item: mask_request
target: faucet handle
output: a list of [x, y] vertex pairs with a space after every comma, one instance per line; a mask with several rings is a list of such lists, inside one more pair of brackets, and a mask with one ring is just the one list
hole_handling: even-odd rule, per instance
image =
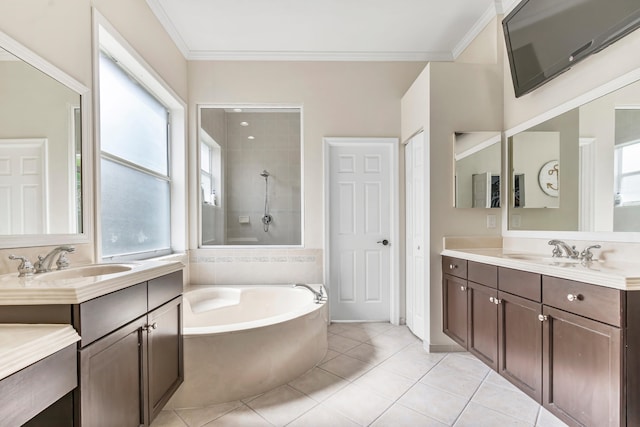
[[58, 270], [62, 270], [69, 267], [70, 265], [68, 258], [67, 259], [66, 254], [67, 252], [61, 252], [61, 253], [56, 263]]
[[12, 260], [17, 260], [22, 261], [18, 267], [18, 271], [19, 273], [18, 277], [32, 276], [35, 271], [33, 264], [25, 257], [20, 256], [16, 256], [11, 254], [7, 257]]
[[562, 255], [562, 250], [557, 240], [551, 240], [547, 243], [550, 245], [554, 245], [554, 247], [552, 251], [552, 257], [556, 258], [557, 257], [561, 257]]
[[588, 262], [593, 260], [594, 255], [591, 251], [591, 249], [597, 249], [601, 248], [601, 245], [597, 244], [595, 245], [591, 245], [586, 248], [581, 252], [580, 257], [583, 261]]

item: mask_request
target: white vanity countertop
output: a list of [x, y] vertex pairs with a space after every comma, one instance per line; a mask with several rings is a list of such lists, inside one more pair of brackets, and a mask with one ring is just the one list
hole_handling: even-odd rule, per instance
[[18, 371], [51, 355], [80, 340], [80, 337], [72, 326], [61, 324], [0, 324], [0, 380]]
[[536, 254], [506, 250], [501, 248], [482, 248], [460, 249], [444, 249], [440, 254], [463, 259], [546, 275], [629, 291], [640, 290], [640, 262], [630, 263], [602, 261], [594, 261], [586, 265], [579, 263], [569, 262], [565, 259]]
[[7, 274], [0, 276], [0, 305], [76, 304], [164, 275], [184, 269], [184, 263], [177, 261], [163, 261], [152, 260], [127, 263], [131, 265], [132, 269], [128, 271], [97, 276], [47, 280], [45, 272], [41, 277], [36, 276], [19, 278], [17, 273]]

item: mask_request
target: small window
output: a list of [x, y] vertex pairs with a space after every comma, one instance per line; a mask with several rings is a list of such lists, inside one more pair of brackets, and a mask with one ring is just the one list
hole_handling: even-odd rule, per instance
[[129, 73], [105, 53], [101, 51], [99, 63], [101, 170], [101, 221], [103, 258], [109, 258], [127, 256], [142, 259], [171, 252], [171, 217], [170, 213], [171, 195], [168, 130], [169, 116], [167, 108], [148, 91]]
[[616, 193], [615, 205], [619, 206], [636, 205], [640, 204], [640, 141], [637, 141], [615, 147], [615, 195]]

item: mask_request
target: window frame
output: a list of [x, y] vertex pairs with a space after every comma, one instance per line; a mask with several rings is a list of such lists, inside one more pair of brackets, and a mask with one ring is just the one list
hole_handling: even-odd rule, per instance
[[[640, 140], [635, 140], [622, 144], [616, 145], [614, 151], [614, 158], [615, 164], [614, 168], [615, 172], [614, 185], [614, 194], [617, 196], [620, 192], [622, 185], [622, 181], [626, 178], [631, 177], [640, 176], [640, 168], [633, 171], [624, 173], [622, 172], [623, 150], [634, 145], [640, 147]], [[624, 195], [620, 195], [623, 196], [621, 203], [614, 205], [617, 207], [636, 206], [640, 205], [640, 199], [626, 202], [624, 202]]]
[[[162, 250], [104, 256], [102, 250], [102, 231], [100, 214], [102, 201], [100, 188], [101, 169], [100, 165], [103, 154], [100, 143], [100, 108], [99, 89], [95, 90], [94, 107], [94, 134], [97, 155], [94, 163], [96, 184], [95, 209], [96, 237], [94, 242], [96, 259], [106, 261], [123, 261], [155, 258], [170, 254], [185, 254], [188, 247], [189, 232], [187, 226], [188, 209], [187, 176], [186, 112], [187, 104], [128, 43], [101, 14], [94, 9], [94, 40], [93, 45], [94, 87], [99, 88], [99, 57], [101, 49], [106, 51], [123, 68], [135, 76], [138, 83], [163, 104], [169, 113], [167, 136], [168, 140], [167, 153], [167, 177], [169, 177], [169, 211], [171, 228], [170, 233], [170, 247]], [[116, 156], [109, 156], [108, 159], [120, 164], [131, 163]], [[162, 178], [157, 172], [151, 171], [154, 178]], [[150, 172], [147, 168], [142, 167], [143, 172]], [[138, 170], [139, 166], [132, 168]]]

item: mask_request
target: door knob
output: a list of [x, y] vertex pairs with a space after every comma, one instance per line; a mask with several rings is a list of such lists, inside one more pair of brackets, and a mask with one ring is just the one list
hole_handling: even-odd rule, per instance
[[386, 239], [384, 239], [380, 241], [377, 241], [377, 243], [382, 244], [384, 246], [385, 246], [389, 245], [389, 241]]

